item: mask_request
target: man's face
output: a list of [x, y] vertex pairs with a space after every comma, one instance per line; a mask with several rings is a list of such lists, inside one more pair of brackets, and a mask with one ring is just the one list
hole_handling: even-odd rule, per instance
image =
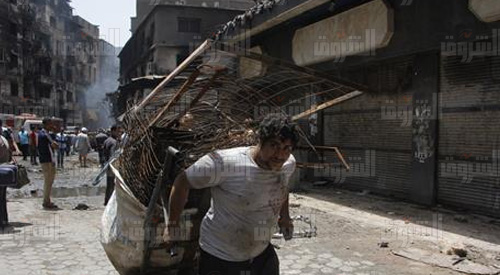
[[117, 129], [111, 130], [111, 136], [116, 139], [117, 138], [119, 137], [119, 133], [120, 131], [118, 127]]
[[279, 138], [274, 138], [263, 143], [260, 147], [260, 153], [259, 151], [260, 160], [264, 165], [274, 170], [280, 170], [284, 164], [288, 159], [293, 150], [293, 144], [291, 140], [287, 139], [283, 140]]

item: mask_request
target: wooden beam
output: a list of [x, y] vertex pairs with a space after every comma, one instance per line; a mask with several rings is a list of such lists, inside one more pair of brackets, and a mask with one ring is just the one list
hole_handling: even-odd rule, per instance
[[362, 94], [364, 94], [360, 91], [356, 90], [357, 91], [354, 91], [334, 99], [323, 103], [304, 112], [294, 116], [292, 118], [293, 121], [300, 119], [301, 119], [319, 111], [337, 104], [361, 95]]
[[[338, 147], [326, 146], [313, 146], [315, 150], [330, 150], [335, 151], [336, 154], [340, 161], [341, 161], [343, 165], [346, 169], [348, 171], [350, 170], [350, 166], [349, 165], [344, 158]], [[297, 146], [298, 149], [310, 149], [310, 147], [306, 146]], [[322, 164], [320, 163], [319, 163], [317, 164]]]

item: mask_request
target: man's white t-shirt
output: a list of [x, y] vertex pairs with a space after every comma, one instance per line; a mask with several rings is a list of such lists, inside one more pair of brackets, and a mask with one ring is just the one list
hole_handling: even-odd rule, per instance
[[288, 182], [296, 166], [295, 159], [292, 154], [279, 171], [271, 171], [260, 168], [253, 160], [250, 153], [252, 147], [241, 147], [216, 151], [204, 156], [186, 170], [187, 178], [192, 188], [197, 189], [211, 187], [211, 193], [212, 197], [211, 206], [204, 218], [201, 225], [200, 240], [200, 247], [205, 251], [214, 256], [227, 261], [244, 261], [252, 259], [262, 253], [268, 246], [282, 206], [288, 196]]

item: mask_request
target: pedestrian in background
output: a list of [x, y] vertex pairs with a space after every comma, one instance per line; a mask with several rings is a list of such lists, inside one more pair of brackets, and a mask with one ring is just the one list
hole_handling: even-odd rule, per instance
[[104, 153], [103, 154], [104, 146], [104, 142], [108, 139], [108, 135], [104, 132], [104, 129], [100, 128], [98, 131], [98, 133], [95, 138], [96, 142], [96, 148], [98, 152], [99, 158], [99, 162], [101, 167], [103, 167], [105, 162]]
[[21, 153], [14, 138], [14, 136], [11, 129], [6, 127], [3, 127], [3, 122], [1, 119], [0, 122], [1, 135], [8, 141], [9, 147], [12, 153], [16, 155], [20, 155]]
[[58, 145], [57, 158], [57, 164], [58, 168], [64, 169], [64, 156], [66, 153], [67, 140], [68, 138], [66, 134], [64, 132], [64, 127], [61, 127], [60, 131], [56, 136], [56, 141]]
[[71, 150], [72, 144], [72, 138], [70, 134], [66, 134], [66, 157], [70, 157], [69, 156]]
[[24, 127], [21, 127], [19, 132], [18, 134], [20, 146], [21, 151], [23, 156], [23, 160], [27, 160], [29, 148], [29, 136], [27, 131], [25, 131]]
[[38, 165], [37, 161], [38, 149], [37, 151], [38, 141], [38, 133], [37, 133], [39, 129], [37, 127], [33, 126], [31, 126], [29, 137], [29, 152], [32, 166], [33, 165]]
[[77, 135], [75, 147], [79, 155], [80, 167], [88, 167], [86, 162], [87, 160], [87, 156], [91, 149], [91, 146], [89, 138], [87, 134], [88, 132], [87, 128], [83, 127], [81, 130], [81, 133]]
[[[8, 226], [8, 217], [6, 201], [6, 191], [7, 187], [1, 186], [0, 187], [0, 229], [2, 229], [7, 226]], [[11, 151], [9, 148], [9, 144], [6, 138], [1, 135], [0, 136], [0, 164], [9, 162], [12, 160]]]
[[75, 132], [70, 134], [69, 137], [71, 140], [71, 148], [70, 153], [71, 155], [75, 155], [76, 149], [76, 137], [79, 132], [79, 128], [78, 130], [77, 128]]
[[49, 133], [51, 131], [55, 132], [56, 130], [53, 121], [49, 118], [44, 118], [42, 122], [43, 128], [39, 131], [38, 138], [38, 146], [39, 158], [43, 173], [44, 179], [44, 183], [43, 208], [51, 210], [54, 209], [58, 209], [57, 205], [51, 202], [51, 198], [50, 198], [52, 187], [56, 174], [54, 151], [58, 146]]
[[[118, 126], [115, 125], [111, 127], [110, 136], [106, 139], [103, 145], [103, 153], [104, 161], [107, 162], [109, 161], [117, 149], [118, 147], [118, 140], [120, 136], [120, 130]], [[115, 177], [113, 173], [109, 167], [107, 171], [107, 176], [106, 189], [104, 205], [108, 205], [107, 204], [114, 190], [114, 185]]]

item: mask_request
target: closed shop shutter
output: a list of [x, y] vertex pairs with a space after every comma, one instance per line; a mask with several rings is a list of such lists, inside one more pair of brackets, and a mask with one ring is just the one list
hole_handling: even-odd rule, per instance
[[[412, 130], [411, 123], [412, 105], [411, 92], [407, 89], [411, 76], [413, 59], [411, 55], [374, 64], [370, 64], [335, 73], [342, 77], [368, 86], [376, 93], [368, 93], [344, 103], [327, 109], [323, 113], [323, 124], [324, 144], [327, 145], [340, 147], [349, 163], [353, 166], [354, 170], [340, 177], [323, 173], [317, 173], [317, 177], [330, 178], [348, 188], [358, 190], [370, 190], [377, 193], [405, 198], [408, 196], [411, 172], [412, 156]], [[330, 162], [334, 158], [333, 154], [326, 154], [325, 162]], [[369, 173], [365, 171], [356, 171], [359, 167], [362, 169], [370, 166]], [[389, 109], [398, 113], [387, 115]]]
[[498, 151], [500, 147], [500, 57], [475, 56], [470, 63], [461, 62], [462, 57], [452, 56], [446, 56], [441, 59], [441, 83], [439, 116], [438, 179], [438, 202], [444, 204], [458, 207], [489, 215], [500, 217], [500, 183], [498, 157]]

